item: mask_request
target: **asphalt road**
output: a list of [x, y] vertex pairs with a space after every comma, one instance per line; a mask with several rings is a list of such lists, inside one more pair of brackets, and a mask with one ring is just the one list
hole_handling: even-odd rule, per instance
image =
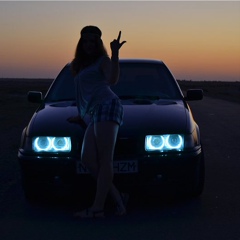
[[[31, 205], [25, 201], [19, 180], [17, 162], [14, 156], [9, 165], [12, 175], [9, 179], [8, 187], [4, 191], [0, 204], [0, 236], [1, 240], [17, 239], [46, 240], [68, 239], [73, 240], [126, 240], [130, 239], [145, 240], [210, 240], [214, 239], [221, 240], [240, 240], [240, 179], [239, 175], [240, 165], [240, 104], [205, 97], [204, 101], [190, 102], [194, 116], [200, 127], [205, 152], [206, 166], [206, 182], [203, 194], [198, 199], [178, 200], [173, 202], [161, 201], [151, 198], [140, 201], [134, 200], [130, 207], [128, 215], [121, 218], [110, 215], [105, 220], [87, 220], [77, 221], [72, 218], [73, 210], [72, 202], [40, 204]], [[16, 155], [14, 151], [12, 156]]]

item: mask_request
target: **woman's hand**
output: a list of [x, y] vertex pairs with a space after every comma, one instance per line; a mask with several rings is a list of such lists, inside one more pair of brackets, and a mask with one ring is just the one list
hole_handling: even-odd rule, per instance
[[104, 62], [103, 60], [102, 66], [102, 70], [106, 79], [107, 80], [105, 81], [111, 85], [113, 85], [117, 83], [119, 78], [119, 50], [122, 46], [122, 45], [126, 43], [126, 41], [124, 41], [120, 42], [121, 35], [121, 31], [119, 31], [119, 33], [118, 38], [113, 40], [110, 44], [112, 53], [111, 59], [107, 58], [106, 57]]
[[119, 31], [119, 33], [118, 38], [113, 40], [110, 44], [111, 49], [112, 53], [112, 57], [118, 57], [118, 53], [120, 48], [121, 48], [124, 43], [126, 43], [126, 41], [124, 41], [120, 42], [121, 35], [121, 31]]

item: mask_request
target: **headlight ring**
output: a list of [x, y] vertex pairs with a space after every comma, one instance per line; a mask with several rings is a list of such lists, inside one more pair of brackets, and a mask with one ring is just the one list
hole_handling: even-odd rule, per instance
[[177, 151], [182, 151], [184, 147], [184, 139], [183, 135], [179, 134], [167, 134], [163, 135], [147, 135], [145, 138], [145, 150], [148, 151], [158, 151], [162, 152], [174, 150]]
[[32, 147], [33, 151], [38, 152], [70, 152], [71, 150], [71, 138], [69, 137], [56, 137], [44, 136], [41, 136], [33, 138], [32, 143]]

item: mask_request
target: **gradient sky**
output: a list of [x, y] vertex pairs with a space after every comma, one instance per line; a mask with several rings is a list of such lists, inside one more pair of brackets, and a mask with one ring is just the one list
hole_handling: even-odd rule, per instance
[[223, 81], [240, 81], [240, 1], [184, 1], [84, 1], [22, 2], [0, 1], [0, 78], [54, 78], [65, 64], [72, 60], [81, 28], [87, 25], [97, 25], [103, 32], [102, 38], [107, 49], [110, 54], [109, 42], [118, 36], [119, 29], [122, 31], [122, 40], [128, 41], [121, 50], [120, 57], [125, 58], [156, 58], [164, 61], [177, 79]]

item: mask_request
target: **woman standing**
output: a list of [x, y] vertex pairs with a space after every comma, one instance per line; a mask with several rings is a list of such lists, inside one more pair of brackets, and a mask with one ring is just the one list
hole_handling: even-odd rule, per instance
[[92, 119], [86, 130], [83, 141], [81, 158], [83, 163], [97, 180], [97, 185], [95, 199], [91, 207], [75, 214], [75, 216], [83, 218], [86, 217], [103, 217], [105, 202], [107, 195], [110, 192], [118, 206], [118, 214], [123, 215], [127, 213], [121, 195], [113, 183], [113, 157], [115, 145], [119, 127], [122, 123], [123, 115], [123, 108], [117, 95], [110, 89], [110, 85], [114, 85], [118, 82], [119, 74], [119, 50], [126, 41], [120, 42], [121, 34], [120, 30], [118, 38], [113, 40], [110, 44], [111, 50], [111, 60], [108, 56], [101, 38], [101, 30], [95, 26], [86, 26], [81, 31], [81, 36], [76, 48], [75, 57], [72, 62], [72, 70], [75, 76], [77, 108], [78, 106], [79, 116], [70, 118], [69, 122], [76, 122], [80, 119], [84, 118], [85, 114], [89, 114]]

